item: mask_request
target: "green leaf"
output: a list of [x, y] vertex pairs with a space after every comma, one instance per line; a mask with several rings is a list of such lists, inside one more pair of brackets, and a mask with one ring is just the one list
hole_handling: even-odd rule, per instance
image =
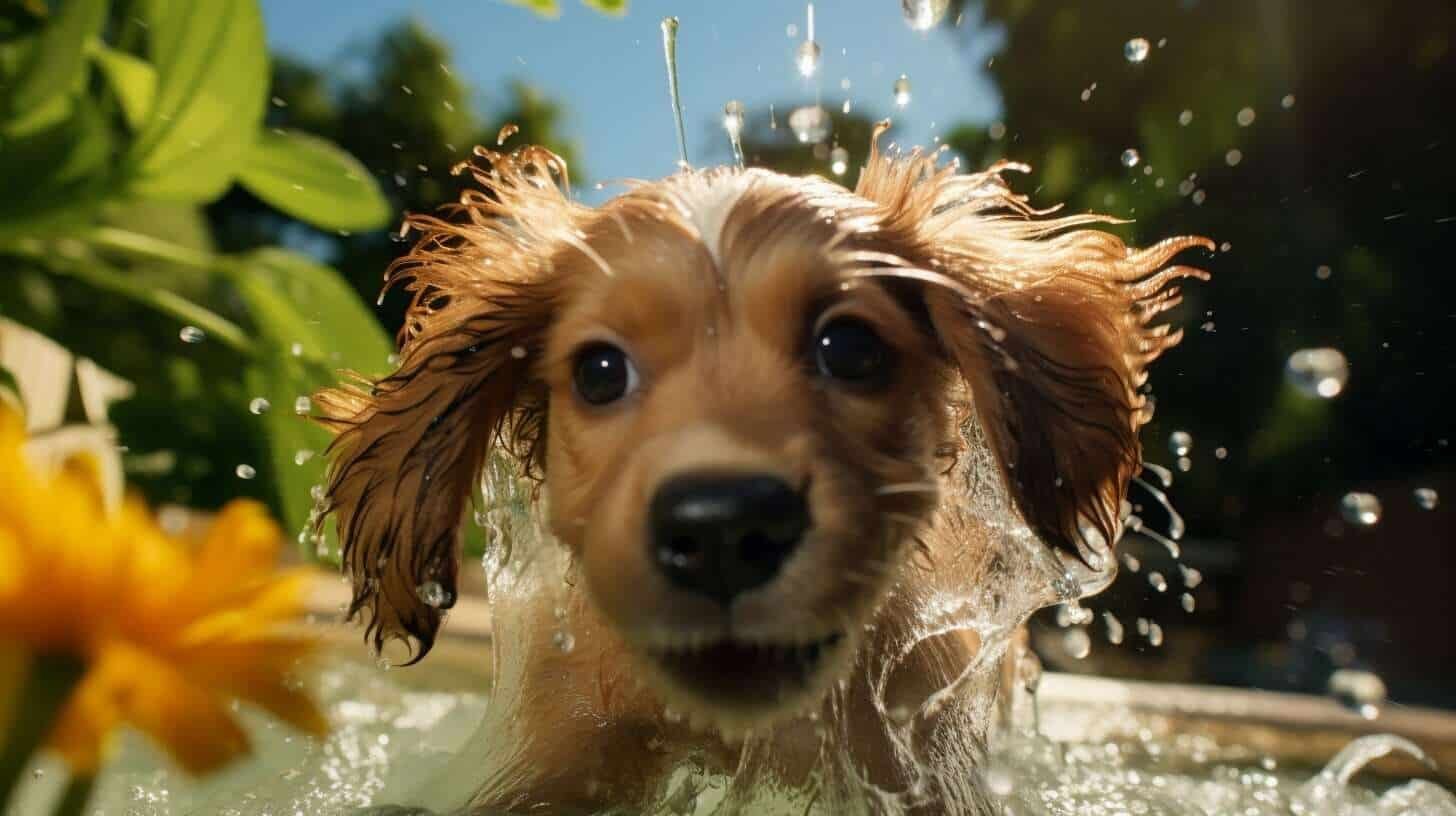
[[337, 272], [294, 253], [276, 249], [266, 249], [245, 255], [234, 282], [247, 304], [262, 344], [245, 376], [255, 395], [267, 397], [272, 406], [262, 417], [267, 435], [273, 479], [284, 519], [293, 530], [302, 529], [312, 508], [311, 486], [322, 482], [324, 474], [323, 450], [329, 444], [330, 434], [295, 413], [295, 401], [323, 386], [337, 384], [340, 368], [376, 375], [386, 370], [392, 345], [371, 312]]
[[506, 0], [512, 4], [525, 7], [540, 16], [552, 19], [559, 17], [560, 11], [558, 3], [554, 0]]
[[349, 154], [331, 143], [302, 133], [264, 131], [243, 159], [238, 181], [265, 202], [294, 217], [324, 229], [337, 230], [361, 230], [379, 228], [385, 224], [390, 214], [389, 204], [366, 168]]
[[131, 54], [103, 46], [94, 48], [94, 57], [117, 97], [128, 125], [137, 132], [146, 124], [155, 98], [157, 82], [157, 72], [151, 64]]
[[605, 14], [616, 16], [622, 16], [626, 14], [628, 5], [627, 0], [583, 0], [583, 4]]
[[150, 36], [150, 57], [158, 72], [154, 103], [129, 156], [133, 190], [142, 196], [205, 201], [221, 196], [236, 175], [238, 164], [255, 138], [263, 119], [268, 81], [268, 63], [262, 18], [256, 0], [216, 0], [204, 3], [187, 0], [145, 0], [141, 3]]
[[97, 35], [106, 14], [107, 3], [103, 0], [70, 0], [61, 5], [52, 20], [40, 31], [18, 73], [5, 94], [3, 110], [12, 117], [38, 109], [79, 86], [85, 65], [84, 46], [88, 39]]
[[4, 179], [4, 192], [0, 194], [0, 241], [21, 237], [39, 237], [78, 225], [89, 219], [111, 188], [112, 134], [100, 113], [86, 99], [77, 99], [68, 116], [38, 131], [21, 136], [0, 137], [0, 179]]

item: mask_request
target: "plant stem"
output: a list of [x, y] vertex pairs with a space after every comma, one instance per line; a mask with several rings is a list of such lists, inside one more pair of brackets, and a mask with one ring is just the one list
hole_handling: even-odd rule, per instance
[[70, 656], [38, 655], [30, 659], [24, 671], [27, 675], [16, 687], [18, 692], [12, 705], [13, 717], [5, 726], [4, 740], [0, 747], [0, 806], [8, 803], [38, 749], [48, 736], [60, 712], [83, 673], [83, 664]]
[[143, 234], [114, 227], [100, 226], [86, 234], [86, 241], [94, 246], [152, 260], [183, 265], [206, 270], [216, 270], [220, 264], [220, 259], [213, 254], [196, 250]]

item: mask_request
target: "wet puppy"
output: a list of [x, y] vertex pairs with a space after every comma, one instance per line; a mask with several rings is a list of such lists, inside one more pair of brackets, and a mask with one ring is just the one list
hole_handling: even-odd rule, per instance
[[[1176, 280], [1203, 273], [1166, 263], [1201, 239], [1180, 238], [1134, 252], [1086, 216], [1045, 217], [1007, 189], [997, 169], [965, 176], [919, 152], [896, 157], [874, 150], [853, 192], [825, 179], [719, 167], [637, 184], [597, 209], [570, 200], [560, 159], [540, 148], [525, 148], [470, 169], [480, 185], [442, 216], [410, 219], [424, 236], [388, 277], [413, 293], [396, 372], [375, 382], [321, 392], [314, 401], [335, 433], [327, 509], [337, 520], [355, 601], [375, 645], [400, 637], [427, 653], [445, 612], [424, 586], [456, 591], [459, 529], [488, 458], [504, 454], [541, 487], [547, 524], [578, 576], [568, 596], [576, 648], [551, 648], [553, 603], [529, 612], [511, 756], [493, 761], [477, 804], [522, 810], [641, 802], [652, 795], [673, 744], [731, 768], [743, 733], [773, 733], [793, 773], [809, 774], [818, 748], [802, 728], [837, 687], [849, 751], [867, 782], [887, 791], [909, 783], [895, 749], [875, 725], [888, 706], [915, 706], [956, 678], [977, 653], [976, 635], [954, 632], [924, 640], [878, 688], [850, 670], [900, 642], [915, 586], [974, 544], [974, 518], [948, 526], [937, 511], [968, 420], [978, 423], [1017, 513], [1045, 544], [1091, 560], [1118, 536], [1125, 483], [1139, 466], [1145, 367], [1179, 336], [1149, 321], [1177, 302]], [[974, 794], [950, 803], [923, 791], [915, 804], [931, 811], [968, 809]]]

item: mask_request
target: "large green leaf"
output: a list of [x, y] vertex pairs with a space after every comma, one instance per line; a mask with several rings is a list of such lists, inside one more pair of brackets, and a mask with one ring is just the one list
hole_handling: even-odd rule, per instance
[[15, 119], [40, 109], [79, 85], [85, 65], [84, 43], [97, 34], [105, 17], [107, 4], [104, 0], [70, 0], [60, 5], [55, 15], [39, 33], [29, 47], [19, 72], [5, 90], [2, 108], [8, 118]]
[[80, 225], [90, 218], [110, 187], [111, 132], [100, 113], [86, 99], [78, 99], [70, 106], [70, 115], [35, 132], [22, 136], [0, 135], [0, 234], [0, 241], [22, 237], [41, 237], [57, 230]]
[[157, 70], [155, 97], [148, 118], [131, 150], [132, 190], [144, 196], [208, 201], [222, 194], [236, 175], [238, 164], [256, 137], [263, 118], [268, 80], [267, 51], [261, 14], [255, 0], [144, 0], [142, 6], [150, 37], [150, 57]]
[[291, 216], [325, 229], [340, 230], [363, 230], [382, 227], [390, 216], [389, 204], [366, 168], [352, 156], [329, 142], [298, 132], [265, 131], [251, 147], [242, 162], [238, 181], [261, 199]]
[[295, 403], [320, 387], [338, 383], [340, 368], [378, 375], [387, 367], [392, 345], [364, 303], [334, 270], [284, 250], [266, 249], [246, 255], [235, 279], [259, 332], [260, 350], [244, 376], [255, 396], [266, 397], [272, 407], [261, 416], [268, 438], [272, 475], [285, 521], [295, 530], [302, 529], [312, 508], [311, 487], [323, 481], [324, 463], [321, 454], [329, 442], [329, 434], [296, 414]]
[[124, 116], [131, 129], [139, 131], [146, 125], [156, 94], [157, 76], [155, 68], [149, 63], [131, 54], [103, 46], [97, 46], [94, 50], [94, 56], [120, 104]]

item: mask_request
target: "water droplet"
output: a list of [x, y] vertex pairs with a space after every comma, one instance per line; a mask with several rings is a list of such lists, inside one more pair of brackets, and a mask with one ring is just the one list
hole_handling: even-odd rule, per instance
[[1342, 497], [1340, 504], [1341, 515], [1348, 523], [1364, 526], [1371, 526], [1379, 522], [1382, 511], [1380, 502], [1373, 494], [1353, 491]]
[[1194, 568], [1180, 564], [1179, 569], [1182, 575], [1184, 584], [1188, 589], [1194, 589], [1202, 583], [1203, 577], [1200, 571]]
[[1157, 647], [1161, 646], [1164, 640], [1164, 635], [1161, 627], [1158, 623], [1149, 621], [1147, 636], [1149, 643], [1153, 646]]
[[1177, 469], [1181, 472], [1185, 473], [1190, 471], [1192, 466], [1192, 462], [1191, 458], [1184, 456], [1186, 457], [1179, 457], [1176, 462]]
[[293, 461], [296, 466], [301, 466], [311, 460], [316, 452], [308, 449], [300, 449], [294, 453]]
[[1108, 642], [1114, 645], [1122, 644], [1124, 637], [1124, 627], [1120, 620], [1109, 611], [1103, 611], [1103, 621], [1106, 628], [1106, 635]]
[[1166, 592], [1168, 586], [1165, 578], [1159, 571], [1152, 571], [1147, 576], [1149, 584], [1159, 593]]
[[1228, 454], [1227, 448], [1220, 446], [1215, 449], [1214, 454], [1215, 458], [1219, 460], [1223, 460], [1227, 458]]
[[260, 397], [256, 397], [250, 401], [248, 407], [250, 412], [255, 415], [260, 415], [266, 412], [271, 408], [271, 404], [266, 398]]
[[816, 105], [799, 107], [791, 113], [788, 120], [790, 128], [799, 142], [804, 144], [821, 142], [829, 136], [831, 125], [831, 117], [825, 109]]
[[1133, 148], [1129, 148], [1123, 151], [1120, 158], [1122, 165], [1128, 168], [1135, 167], [1141, 161], [1141, 157], [1139, 151]]
[[1085, 659], [1091, 652], [1091, 640], [1085, 628], [1081, 627], [1075, 627], [1067, 630], [1063, 636], [1063, 648], [1070, 657], [1078, 660]]
[[1169, 450], [1176, 456], [1186, 456], [1190, 453], [1193, 446], [1193, 437], [1188, 432], [1179, 430], [1170, 434], [1169, 439]]
[[573, 651], [576, 643], [574, 635], [570, 632], [565, 630], [558, 630], [553, 635], [552, 640], [553, 644], [557, 650], [563, 653], [569, 653]]
[[1236, 122], [1241, 127], [1247, 127], [1255, 121], [1256, 117], [1255, 111], [1249, 107], [1244, 107], [1236, 115]]
[[725, 103], [723, 110], [723, 126], [730, 136], [735, 138], [742, 132], [745, 116], [745, 109], [741, 101], [735, 99]]
[[1348, 362], [1342, 352], [1335, 348], [1323, 347], [1298, 350], [1289, 356], [1285, 370], [1285, 379], [1307, 397], [1328, 399], [1339, 395], [1346, 385], [1349, 374]]
[[300, 395], [295, 400], [293, 408], [295, 413], [301, 415], [310, 413], [312, 408], [311, 399], [305, 395]]
[[847, 172], [849, 159], [849, 152], [843, 147], [835, 147], [831, 152], [830, 156], [832, 173], [837, 176], [842, 176]]
[[1191, 110], [1185, 109], [1179, 115], [1178, 120], [1179, 126], [1188, 126], [1193, 121], [1194, 115]]
[[1426, 487], [1416, 488], [1413, 492], [1413, 497], [1417, 506], [1424, 510], [1433, 510], [1438, 506], [1439, 498], [1437, 491], [1431, 488]]
[[910, 103], [912, 95], [912, 90], [911, 83], [907, 75], [902, 74], [895, 81], [893, 85], [893, 95], [894, 101], [897, 106], [902, 108], [906, 106]]
[[906, 23], [913, 31], [924, 32], [929, 30], [941, 22], [949, 7], [949, 0], [902, 0], [902, 9]]
[[238, 464], [235, 469], [235, 474], [239, 479], [250, 480], [256, 476], [256, 472], [255, 468], [247, 464]]
[[1130, 572], [1137, 573], [1141, 567], [1141, 561], [1129, 553], [1122, 553], [1120, 557], [1124, 565]]
[[1322, 265], [1317, 267], [1315, 274], [1316, 278], [1320, 280], [1326, 280], [1332, 275], [1332, 269], [1327, 265]]
[[1185, 612], [1192, 614], [1194, 612], [1196, 607], [1196, 602], [1194, 596], [1190, 593], [1186, 592], [1181, 594], [1180, 600], [1181, 605]]
[[1225, 161], [1228, 166], [1233, 167], [1241, 163], [1243, 156], [1242, 152], [1238, 148], [1228, 150], [1225, 156]]
[[510, 353], [511, 357], [518, 360], [523, 359], [527, 356], [527, 349], [523, 346], [517, 345], [510, 348]]
[[202, 329], [188, 325], [181, 328], [179, 332], [179, 337], [183, 343], [194, 344], [201, 343], [206, 336]]
[[1124, 45], [1123, 52], [1125, 59], [1130, 63], [1136, 64], [1141, 63], [1145, 60], [1149, 53], [1150, 49], [1150, 45], [1147, 39], [1141, 37], [1137, 37], [1127, 41]]
[[1382, 678], [1371, 672], [1352, 669], [1338, 669], [1332, 673], [1328, 681], [1328, 692], [1342, 705], [1357, 712], [1366, 719], [1372, 720], [1378, 717], [1380, 708], [1387, 700], [1387, 690]]
[[443, 587], [439, 582], [431, 580], [423, 583], [416, 587], [416, 593], [422, 602], [431, 607], [437, 609], [450, 606], [453, 599], [450, 592]]
[[496, 142], [497, 146], [502, 146], [506, 141], [519, 132], [519, 126], [514, 123], [506, 123], [498, 132]]
[[796, 65], [799, 72], [805, 78], [812, 77], [818, 70], [821, 53], [818, 43], [810, 39], [801, 43], [796, 52]]
[[1195, 191], [1191, 197], [1191, 199], [1195, 205], [1200, 205], [1206, 201], [1207, 195], [1205, 191], [1200, 189]]
[[303, 345], [298, 342], [293, 342], [290, 347], [290, 352], [293, 357], [300, 357], [303, 353]]
[[1295, 94], [1286, 94], [1281, 100], [1281, 107], [1286, 110], [1294, 108], [1296, 100]]

